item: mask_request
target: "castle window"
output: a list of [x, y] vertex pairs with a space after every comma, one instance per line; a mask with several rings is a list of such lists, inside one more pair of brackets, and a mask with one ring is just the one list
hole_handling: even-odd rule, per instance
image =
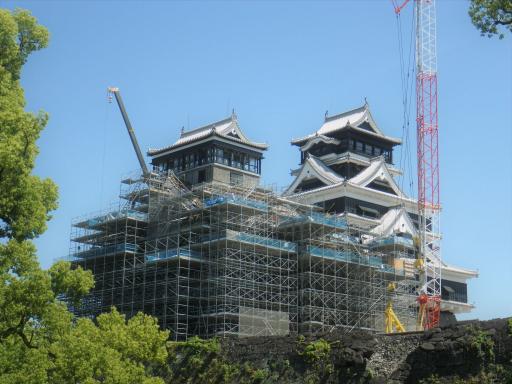
[[242, 165], [241, 169], [248, 170], [249, 168], [249, 156], [245, 154], [242, 154]]
[[363, 143], [358, 141], [356, 141], [355, 144], [355, 150], [359, 152], [363, 152]]
[[233, 159], [232, 166], [238, 168], [242, 169], [243, 156], [242, 154], [238, 152], [234, 152], [233, 155]]
[[256, 158], [252, 157], [250, 157], [249, 162], [249, 171], [254, 172], [258, 172], [258, 163]]
[[370, 208], [362, 205], [358, 205], [358, 214], [360, 214], [362, 216], [372, 218], [378, 218], [379, 216], [379, 211], [375, 209]]
[[232, 151], [227, 150], [223, 150], [224, 154], [222, 161], [222, 163], [226, 165], [231, 166], [232, 158]]
[[223, 162], [224, 152], [222, 148], [216, 148], [215, 151], [215, 162], [221, 163]]
[[371, 145], [367, 144], [365, 144], [365, 153], [369, 155], [373, 155], [372, 154], [373, 147]]
[[445, 300], [467, 303], [467, 284], [463, 283], [442, 279], [441, 283], [442, 289], [442, 299]]
[[198, 183], [202, 183], [202, 182], [206, 181], [206, 170], [202, 169], [204, 170], [199, 170], [198, 173]]
[[392, 156], [390, 151], [388, 150], [384, 150], [383, 153], [385, 160], [388, 163], [392, 163]]

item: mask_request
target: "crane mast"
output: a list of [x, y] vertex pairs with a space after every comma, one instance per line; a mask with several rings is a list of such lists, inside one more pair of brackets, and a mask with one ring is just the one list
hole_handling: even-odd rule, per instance
[[[419, 250], [421, 285], [418, 299], [419, 305], [418, 325], [422, 329], [430, 329], [439, 325], [440, 317], [441, 293], [441, 243], [440, 216], [441, 211], [440, 196], [439, 154], [438, 141], [438, 98], [437, 75], [436, 32], [436, 7], [435, 0], [415, 0], [416, 34], [416, 97], [418, 192], [418, 206], [420, 243]], [[397, 15], [410, 0], [406, 0], [399, 6], [393, 1]]]

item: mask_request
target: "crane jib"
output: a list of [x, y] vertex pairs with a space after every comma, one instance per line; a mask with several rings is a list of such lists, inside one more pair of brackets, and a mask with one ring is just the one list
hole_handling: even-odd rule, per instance
[[129, 135], [134, 149], [144, 176], [148, 175], [149, 172], [136, 137], [133, 128], [129, 119], [120, 94], [119, 89], [112, 87], [108, 89], [109, 93], [114, 94], [119, 108], [127, 129]]

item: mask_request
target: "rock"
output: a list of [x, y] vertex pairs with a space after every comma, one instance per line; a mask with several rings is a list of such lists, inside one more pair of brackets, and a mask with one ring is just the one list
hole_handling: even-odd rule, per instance
[[445, 339], [442, 334], [435, 334], [429, 341], [433, 343], [437, 342], [441, 342], [445, 340]]
[[446, 344], [443, 340], [442, 342], [437, 342], [439, 343], [434, 344], [435, 350], [439, 350], [438, 351], [446, 349]]
[[356, 352], [352, 349], [348, 347], [347, 347], [343, 349], [343, 353], [346, 359], [350, 359], [351, 360], [355, 358]]
[[426, 351], [433, 351], [435, 348], [434, 344], [433, 344], [429, 342], [425, 342], [421, 344], [420, 348]]

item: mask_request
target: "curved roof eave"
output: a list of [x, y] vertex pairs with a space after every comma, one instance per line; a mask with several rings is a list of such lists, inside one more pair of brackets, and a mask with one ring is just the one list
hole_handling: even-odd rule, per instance
[[334, 144], [336, 145], [340, 143], [340, 141], [334, 138], [328, 137], [324, 135], [318, 134], [312, 137], [300, 148], [302, 152], [306, 151], [312, 147], [314, 145], [320, 142], [323, 142], [327, 144]]
[[328, 186], [336, 184], [344, 181], [344, 178], [339, 175], [329, 168], [322, 163], [319, 159], [312, 155], [309, 155], [304, 163], [301, 167], [298, 174], [295, 179], [285, 191], [282, 195], [287, 196], [295, 190], [302, 180], [306, 178], [308, 169], [309, 167], [313, 172], [312, 176], [317, 178], [321, 181]]
[[[167, 151], [173, 150], [205, 138], [216, 135], [223, 138], [234, 142], [239, 143], [262, 150], [268, 149], [268, 144], [255, 142], [249, 140], [242, 131], [239, 126], [235, 114], [230, 117], [189, 131], [183, 132], [180, 137], [174, 144], [158, 149], [149, 149], [147, 152], [148, 156], [155, 156], [163, 153]], [[239, 138], [229, 135], [229, 133], [234, 132]]]

